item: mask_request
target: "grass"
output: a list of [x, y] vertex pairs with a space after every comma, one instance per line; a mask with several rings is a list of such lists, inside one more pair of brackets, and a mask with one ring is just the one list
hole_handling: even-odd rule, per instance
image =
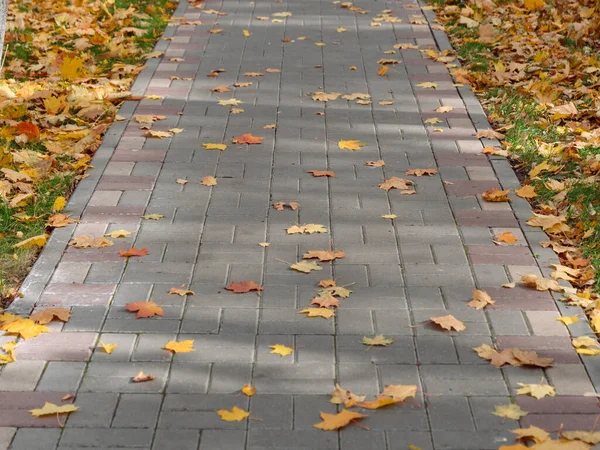
[[[34, 86], [31, 93], [45, 89], [57, 97], [68, 95], [71, 82], [50, 77], [46, 70], [36, 71], [31, 67], [48, 58], [48, 51], [58, 56], [71, 53], [86, 59], [85, 67], [96, 67], [92, 80], [111, 77], [111, 71], [116, 64], [142, 66], [145, 60], [144, 55], [152, 49], [166, 27], [171, 13], [176, 6], [176, 0], [117, 0], [113, 2], [103, 2], [104, 8], [98, 8], [98, 2], [87, 0], [24, 0], [9, 3], [12, 12], [25, 18], [23, 28], [12, 28], [7, 34], [6, 61], [2, 77], [14, 80], [15, 90], [23, 86]], [[48, 114], [42, 102], [34, 99], [30, 101], [25, 97], [11, 103], [3, 102], [0, 117], [18, 123], [23, 122], [36, 124], [42, 133], [40, 139], [30, 139], [25, 143], [15, 141], [15, 127], [8, 126], [0, 129], [0, 167], [26, 172], [33, 169], [25, 164], [19, 164], [14, 155], [21, 152], [33, 152], [45, 160], [52, 159], [51, 168], [34, 177], [28, 188], [36, 194], [24, 205], [10, 208], [10, 200], [21, 190], [15, 189], [3, 198], [0, 189], [0, 309], [14, 297], [20, 284], [32, 266], [39, 252], [37, 248], [13, 248], [15, 244], [28, 238], [51, 232], [46, 223], [52, 213], [55, 198], [68, 197], [87, 167], [86, 162], [94, 151], [94, 147], [75, 157], [67, 152], [63, 154], [49, 151], [48, 143], [68, 125], [73, 125], [91, 130], [100, 124], [107, 125], [113, 120], [115, 108], [109, 108], [97, 118], [89, 119], [76, 115], [83, 106], [70, 103], [62, 113]], [[85, 8], [89, 4], [83, 17], [79, 8], [77, 16], [87, 23], [97, 26], [109, 38], [101, 42], [93, 42], [83, 52], [75, 48], [75, 38], [64, 32], [64, 27], [47, 18], [72, 6]], [[123, 45], [135, 50], [123, 56], [112, 56], [113, 35], [126, 27], [142, 30], [137, 37], [132, 34], [121, 40]], [[51, 38], [52, 45], [48, 47], [34, 39], [44, 32]], [[136, 14], [123, 14], [131, 5], [136, 9]], [[0, 183], [5, 180], [0, 173]]]

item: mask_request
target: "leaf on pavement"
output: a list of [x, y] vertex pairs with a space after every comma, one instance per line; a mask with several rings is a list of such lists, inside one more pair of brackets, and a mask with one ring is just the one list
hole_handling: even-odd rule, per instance
[[535, 426], [531, 425], [527, 428], [523, 428], [512, 430], [511, 429], [511, 433], [516, 434], [518, 439], [530, 439], [538, 443], [544, 442], [550, 438], [550, 434], [544, 430]]
[[130, 236], [132, 233], [126, 230], [120, 229], [119, 230], [115, 230], [110, 233], [104, 235], [115, 239], [118, 238], [124, 238]]
[[135, 302], [125, 305], [126, 309], [131, 312], [137, 312], [136, 318], [150, 318], [156, 315], [164, 317], [164, 312], [162, 308], [151, 300], [147, 302]]
[[417, 385], [387, 385], [383, 391], [381, 395], [390, 396], [396, 400], [403, 401], [409, 398], [415, 398], [417, 390]]
[[534, 213], [534, 217], [527, 220], [527, 224], [531, 226], [537, 227], [541, 227], [544, 231], [548, 231], [550, 233], [559, 233], [569, 231], [570, 227], [566, 223], [567, 217], [563, 215], [556, 216], [552, 215], [546, 215]]
[[335, 388], [331, 394], [330, 403], [337, 404], [344, 404], [347, 408], [354, 406], [358, 402], [364, 401], [366, 398], [366, 396], [361, 396], [354, 394], [349, 390], [343, 388], [338, 384], [336, 382]]
[[63, 308], [47, 308], [47, 309], [37, 312], [31, 315], [30, 319], [39, 324], [44, 325], [56, 319], [63, 322], [68, 322], [71, 316], [71, 312], [67, 309]]
[[346, 256], [343, 251], [323, 251], [311, 250], [303, 254], [303, 259], [311, 259], [318, 258], [322, 262], [332, 261], [339, 258], [340, 260]]
[[497, 416], [511, 419], [516, 420], [520, 420], [520, 418], [526, 416], [528, 413], [521, 410], [519, 406], [515, 404], [509, 404], [507, 405], [500, 405], [495, 407], [495, 411], [491, 413]]
[[135, 249], [137, 248], [131, 248], [131, 249], [124, 251], [125, 250], [120, 250], [119, 252], [121, 256], [126, 257], [140, 257], [147, 256], [148, 252], [147, 248]]
[[156, 377], [150, 374], [147, 374], [140, 370], [136, 376], [132, 378], [132, 382], [137, 383], [146, 382], [151, 381], [156, 379]]
[[252, 291], [261, 291], [265, 289], [253, 281], [249, 280], [250, 281], [237, 282], [233, 282], [228, 286], [224, 288], [235, 293], [246, 293]]
[[370, 401], [357, 402], [354, 406], [366, 409], [374, 410], [383, 407], [395, 404], [400, 402], [402, 400], [391, 397], [381, 395], [377, 395], [376, 400]]
[[360, 413], [350, 411], [344, 408], [340, 413], [336, 414], [331, 414], [320, 412], [320, 416], [322, 420], [322, 422], [313, 425], [313, 427], [321, 429], [327, 431], [337, 430], [341, 428], [345, 427], [351, 423], [351, 422], [361, 418], [368, 417]]
[[99, 344], [104, 351], [105, 353], [109, 354], [113, 353], [116, 348], [119, 345], [117, 344], [106, 344], [101, 341], [100, 340]]
[[40, 335], [41, 333], [51, 331], [45, 325], [36, 324], [33, 320], [15, 315], [13, 318], [3, 321], [2, 326], [0, 326], [0, 330], [6, 332], [6, 334], [19, 336], [26, 340]]
[[504, 190], [500, 190], [493, 188], [484, 192], [482, 195], [483, 199], [490, 202], [508, 202], [511, 200], [508, 196], [510, 189]]
[[515, 194], [520, 197], [528, 199], [532, 198], [537, 197], [534, 187], [530, 185], [526, 185], [519, 189], [515, 190]]
[[410, 169], [405, 172], [405, 175], [412, 176], [422, 177], [423, 176], [430, 176], [434, 175], [438, 173], [437, 169], [430, 168], [427, 168], [423, 169]]
[[472, 292], [472, 299], [467, 305], [475, 309], [480, 310], [484, 308], [489, 305], [494, 305], [495, 301], [491, 299], [491, 298], [487, 292], [481, 290], [474, 289]]
[[171, 288], [169, 292], [169, 295], [177, 295], [182, 296], [195, 295], [195, 292], [191, 290], [187, 289], [179, 288]]
[[292, 269], [303, 273], [309, 273], [312, 271], [316, 270], [318, 271], [323, 269], [323, 267], [314, 262], [304, 260], [290, 265], [291, 270]]
[[60, 228], [65, 227], [71, 224], [78, 222], [76, 219], [72, 219], [70, 215], [65, 215], [60, 213], [56, 213], [49, 216], [47, 224], [51, 227], [56, 228]]
[[537, 384], [528, 384], [518, 383], [520, 387], [516, 391], [516, 395], [530, 395], [538, 400], [547, 396], [552, 396], [552, 397], [556, 395], [556, 390], [553, 386], [549, 385]]
[[385, 165], [385, 162], [382, 160], [376, 160], [374, 161], [366, 161], [365, 164], [366, 166], [375, 167], [381, 167]]
[[339, 307], [340, 305], [340, 301], [334, 297], [329, 295], [325, 296], [321, 296], [312, 298], [311, 304], [314, 304], [319, 306], [322, 308], [335, 307]]
[[315, 177], [330, 177], [335, 178], [336, 176], [334, 172], [326, 170], [308, 170], [307, 172], [312, 174]]
[[144, 220], [159, 220], [165, 217], [163, 214], [148, 214], [140, 217]]
[[427, 89], [434, 89], [438, 87], [439, 86], [435, 83], [431, 82], [423, 82], [416, 85], [416, 86]]
[[293, 349], [281, 344], [276, 344], [274, 345], [268, 346], [272, 349], [270, 353], [273, 354], [277, 354], [281, 356], [281, 357], [289, 355], [293, 353]]
[[310, 317], [321, 317], [325, 319], [328, 319], [334, 316], [335, 316], [335, 312], [332, 310], [324, 308], [307, 308], [298, 312], [300, 313], [298, 314], [307, 314], [309, 318]]
[[174, 353], [185, 353], [195, 351], [194, 344], [194, 340], [185, 340], [179, 342], [173, 341], [169, 341], [163, 348]]
[[413, 186], [414, 182], [410, 180], [400, 178], [394, 176], [380, 184], [377, 186], [381, 189], [388, 191], [393, 188], [402, 190], [409, 189], [409, 186]]
[[445, 330], [449, 330], [462, 331], [466, 330], [466, 327], [463, 322], [457, 320], [454, 316], [450, 315], [445, 316], [431, 317], [430, 320], [434, 323], [438, 325]]
[[291, 210], [296, 211], [299, 207], [299, 203], [297, 202], [277, 202], [272, 205], [275, 210], [279, 211], [283, 211], [287, 205]]
[[556, 292], [563, 292], [564, 289], [560, 286], [556, 280], [552, 280], [541, 278], [534, 274], [527, 274], [522, 276], [520, 281], [526, 286], [530, 288], [534, 288], [539, 291], [544, 291], [548, 290]]
[[200, 184], [206, 186], [215, 186], [217, 185], [217, 181], [215, 177], [211, 176], [204, 176]]
[[251, 397], [255, 395], [256, 393], [256, 388], [250, 385], [244, 385], [241, 390], [242, 393], [249, 397]]
[[68, 244], [77, 248], [100, 248], [107, 247], [115, 245], [111, 240], [101, 237], [94, 238], [87, 236], [77, 236], [72, 239]]
[[231, 422], [235, 422], [234, 421], [238, 422], [250, 416], [250, 413], [234, 405], [231, 410], [218, 410], [217, 413], [223, 421]]
[[246, 133], [248, 134], [244, 134], [232, 139], [233, 144], [261, 144], [264, 137], [260, 137], [254, 136], [250, 133]]
[[363, 337], [362, 343], [365, 345], [372, 346], [387, 346], [393, 343], [395, 339], [389, 338], [387, 338], [383, 335], [377, 335], [373, 337]]
[[[588, 444], [593, 445], [600, 443], [600, 432], [582, 431], [561, 431], [561, 437], [568, 440], [573, 441], [580, 441]], [[583, 447], [578, 448], [573, 448], [572, 450], [587, 450]], [[567, 446], [563, 447], [567, 450], [571, 450]]]
[[484, 130], [480, 131], [475, 134], [475, 137], [479, 139], [485, 138], [486, 139], [496, 139], [501, 140], [505, 138], [505, 135], [502, 134], [491, 129], [487, 129], [489, 130]]
[[207, 143], [203, 143], [202, 146], [205, 147], [206, 150], [215, 150], [224, 151], [227, 147], [227, 145], [225, 144]]
[[328, 230], [321, 224], [308, 224], [304, 225], [295, 225], [290, 227], [286, 229], [287, 234], [304, 234], [323, 233], [327, 233]]
[[73, 404], [59, 405], [61, 406], [48, 402], [41, 408], [28, 410], [33, 416], [38, 417], [49, 415], [60, 414], [65, 414], [73, 412], [78, 410], [79, 408]]
[[518, 240], [516, 236], [511, 232], [504, 232], [499, 234], [495, 237], [494, 243], [498, 244], [513, 244]]

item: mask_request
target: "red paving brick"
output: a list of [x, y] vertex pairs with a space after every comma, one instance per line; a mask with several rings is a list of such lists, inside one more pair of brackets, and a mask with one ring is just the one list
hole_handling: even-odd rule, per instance
[[470, 259], [473, 264], [490, 264], [513, 265], [535, 265], [535, 260], [528, 247], [518, 246], [506, 246], [484, 245], [469, 245], [467, 248], [467, 253]]
[[150, 176], [132, 176], [110, 175], [103, 175], [101, 178], [97, 186], [97, 190], [150, 190], [156, 180], [156, 177]]
[[456, 180], [449, 184], [445, 185], [446, 190], [449, 195], [464, 196], [469, 196], [481, 194], [487, 190], [494, 188], [500, 188], [500, 185], [497, 180]]
[[487, 287], [480, 288], [487, 292], [495, 302], [494, 308], [510, 310], [535, 311], [557, 311], [556, 303], [552, 297], [547, 291], [543, 292], [527, 288], [517, 285], [515, 288]]
[[36, 338], [27, 340], [19, 344], [17, 352], [18, 359], [23, 360], [66, 361], [86, 361], [88, 360], [95, 345], [97, 333], [73, 332], [51, 332], [49, 333], [43, 333]]
[[454, 212], [457, 221], [460, 226], [471, 227], [518, 227], [518, 223], [512, 211], [490, 211], [468, 210], [459, 210]]
[[[71, 393], [63, 392], [29, 392], [31, 391], [17, 392], [12, 392], [0, 392], [0, 427], [21, 427], [58, 428], [61, 426], [58, 421], [56, 416], [36, 417], [30, 414], [29, 410], [43, 407], [46, 402], [48, 402], [60, 405], [73, 403], [72, 399], [64, 402], [60, 399]], [[66, 416], [61, 414], [60, 419], [64, 425]]]
[[116, 284], [70, 284], [54, 283], [47, 286], [36, 306], [43, 306], [48, 307], [53, 306], [60, 307], [83, 306], [107, 306], [109, 303], [116, 288]]
[[516, 348], [523, 350], [532, 350], [537, 352], [540, 357], [549, 357], [554, 358], [554, 364], [574, 364], [581, 363], [580, 357], [572, 346], [569, 337], [551, 336], [496, 336], [495, 339], [499, 349]]
[[166, 155], [167, 150], [146, 150], [148, 149], [140, 150], [131, 150], [119, 149], [114, 152], [112, 158], [111, 156], [111, 161], [116, 162], [163, 162]]
[[537, 399], [532, 397], [519, 395], [515, 399], [516, 403], [524, 410], [530, 413], [545, 414], [600, 414], [600, 403], [597, 398], [578, 396], [562, 396], [558, 395], [554, 397], [545, 397], [541, 399]]
[[531, 425], [539, 427], [550, 432], [554, 432], [562, 429], [564, 431], [589, 431], [594, 429], [600, 422], [600, 415], [594, 414], [529, 414], [521, 419], [521, 426], [526, 428]]
[[450, 166], [462, 166], [467, 167], [471, 166], [478, 167], [492, 167], [488, 159], [485, 155], [481, 155], [468, 153], [446, 152], [436, 152], [435, 155], [436, 160], [439, 166], [443, 167]]

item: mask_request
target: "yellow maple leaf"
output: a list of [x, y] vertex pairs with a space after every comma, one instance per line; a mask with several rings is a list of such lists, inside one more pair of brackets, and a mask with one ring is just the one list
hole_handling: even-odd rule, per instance
[[49, 328], [43, 325], [36, 324], [33, 320], [19, 317], [12, 321], [4, 322], [2, 326], [0, 326], [0, 330], [4, 331], [8, 334], [14, 335], [18, 335], [22, 337], [26, 340], [35, 337], [39, 335], [43, 332], [50, 332]]
[[328, 319], [334, 316], [335, 316], [335, 312], [326, 308], [307, 308], [298, 312], [300, 313], [298, 314], [307, 314], [309, 318], [310, 317], [321, 317], [325, 319]]
[[274, 354], [278, 354], [283, 357], [289, 355], [293, 353], [293, 349], [284, 345], [280, 344], [276, 344], [274, 345], [268, 346], [272, 349], [270, 353]]
[[537, 399], [540, 399], [547, 396], [552, 396], [552, 397], [556, 395], [556, 390], [553, 386], [549, 385], [535, 384], [528, 384], [518, 383], [521, 387], [516, 390], [516, 395], [526, 395], [528, 394]]
[[361, 150], [361, 148], [367, 145], [368, 144], [359, 140], [340, 140], [338, 143], [338, 147], [341, 149], [345, 149], [354, 151]]
[[170, 341], [163, 347], [164, 349], [172, 352], [173, 353], [185, 353], [195, 351], [195, 348], [193, 348], [194, 340], [186, 340], [180, 342]]
[[250, 37], [251, 36], [251, 32], [250, 34], [249, 30], [244, 29], [243, 31], [243, 35], [246, 37]]
[[119, 230], [115, 230], [109, 233], [104, 235], [115, 239], [118, 238], [123, 238], [127, 237], [132, 234], [132, 233], [126, 230], [120, 229]]
[[203, 143], [202, 146], [205, 147], [206, 150], [215, 150], [224, 151], [227, 147], [227, 145], [225, 144], [205, 143]]
[[81, 78], [85, 75], [84, 67], [86, 62], [85, 58], [77, 57], [75, 56], [65, 55], [62, 62], [59, 66], [59, 71], [63, 80], [71, 81], [76, 79]]
[[51, 208], [55, 211], [62, 211], [66, 205], [66, 198], [62, 196], [56, 198], [53, 204], [53, 208]]
[[46, 402], [42, 408], [28, 410], [33, 416], [38, 417], [49, 415], [70, 413], [78, 410], [79, 408], [72, 404], [68, 404], [59, 406], [50, 402]]
[[63, 322], [67, 322], [71, 317], [71, 313], [68, 309], [62, 308], [47, 308], [31, 315], [30, 319], [39, 324], [44, 325], [54, 320], [55, 318]]
[[45, 245], [49, 235], [43, 234], [26, 239], [12, 246], [14, 248], [29, 248], [34, 246], [41, 247]]
[[290, 265], [291, 270], [292, 269], [303, 273], [309, 273], [314, 270], [322, 270], [323, 268], [316, 263], [304, 260]]
[[372, 338], [364, 336], [362, 342], [364, 345], [373, 346], [387, 346], [393, 343], [395, 339], [389, 338], [384, 337], [386, 336], [381, 335], [377, 335], [373, 337]]
[[245, 102], [238, 100], [234, 98], [232, 98], [228, 100], [219, 100], [218, 103], [219, 105], [224, 106], [237, 106], [237, 105]]
[[350, 411], [344, 408], [340, 413], [336, 414], [331, 414], [320, 412], [320, 416], [323, 421], [319, 423], [313, 425], [313, 427], [321, 429], [327, 431], [336, 430], [342, 428], [346, 426], [351, 422], [358, 419], [363, 418], [368, 416], [359, 413]]
[[244, 394], [249, 397], [251, 397], [255, 395], [256, 393], [256, 388], [250, 385], [244, 385], [241, 391]]
[[101, 340], [99, 343], [105, 353], [110, 354], [115, 350], [118, 345], [119, 344], [104, 344]]
[[561, 322], [565, 325], [569, 325], [575, 323], [579, 321], [579, 318], [576, 316], [565, 316], [561, 317], [556, 319], [556, 320]]
[[432, 88], [434, 89], [438, 87], [439, 86], [435, 83], [431, 82], [424, 82], [417, 84], [418, 87], [425, 88]]
[[236, 406], [232, 406], [232, 410], [218, 410], [217, 413], [223, 421], [233, 422], [231, 421], [240, 421], [250, 416], [250, 413]]
[[520, 418], [526, 416], [528, 413], [521, 410], [521, 408], [516, 404], [509, 404], [507, 405], [500, 405], [495, 407], [495, 411], [491, 413], [493, 414], [502, 417], [508, 418], [516, 420], [520, 420]]

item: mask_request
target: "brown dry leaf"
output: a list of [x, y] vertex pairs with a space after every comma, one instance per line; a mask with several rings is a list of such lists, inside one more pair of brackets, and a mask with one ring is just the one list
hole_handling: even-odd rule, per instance
[[212, 93], [213, 92], [221, 93], [226, 92], [231, 92], [231, 89], [226, 85], [222, 85], [211, 88]]
[[256, 72], [246, 72], [242, 75], [249, 77], [257, 77], [264, 76], [264, 73]]
[[431, 317], [430, 320], [444, 329], [447, 330], [463, 331], [467, 329], [463, 322], [457, 320], [454, 316], [450, 315], [445, 316]]
[[564, 289], [559, 285], [557, 281], [541, 278], [534, 274], [529, 274], [522, 276], [521, 281], [526, 287], [534, 288], [539, 291], [544, 291], [548, 290], [556, 292], [563, 292]]
[[318, 284], [318, 286], [325, 288], [332, 287], [336, 287], [336, 285], [337, 285], [335, 281], [331, 279], [327, 279], [329, 280], [320, 280]]
[[310, 94], [312, 99], [315, 101], [324, 102], [332, 101], [337, 99], [343, 94], [338, 92], [329, 93], [318, 91], [319, 92], [314, 92]]
[[335, 173], [333, 171], [323, 170], [308, 170], [307, 172], [312, 174], [315, 177], [332, 177], [332, 178], [336, 177]]
[[553, 358], [543, 358], [538, 355], [536, 351], [528, 351], [517, 349], [512, 349], [513, 356], [523, 365], [531, 366], [540, 367], [546, 368], [552, 366], [553, 362]]
[[405, 172], [405, 175], [421, 177], [422, 176], [430, 176], [434, 175], [438, 173], [437, 169], [430, 168], [426, 168], [424, 169], [410, 169]]
[[79, 222], [73, 218], [69, 215], [65, 215], [60, 213], [56, 213], [49, 216], [47, 224], [51, 227], [56, 228], [60, 228], [65, 227], [71, 224]]
[[439, 86], [435, 83], [431, 82], [423, 82], [416, 85], [416, 86], [427, 89], [435, 89]]
[[548, 231], [550, 233], [558, 233], [570, 231], [570, 227], [566, 223], [567, 217], [563, 215], [556, 216], [552, 215], [546, 215], [534, 213], [534, 217], [528, 219], [527, 224], [531, 226], [537, 227], [541, 227], [544, 231]]
[[211, 176], [204, 176], [200, 184], [204, 185], [205, 186], [215, 186], [217, 185], [217, 181], [215, 177]]
[[518, 240], [517, 237], [512, 234], [512, 232], [505, 232], [497, 235], [494, 242], [498, 244], [503, 244], [501, 243], [509, 244], [513, 244]]
[[393, 188], [403, 190], [407, 190], [410, 186], [414, 185], [414, 182], [410, 180], [400, 178], [394, 176], [380, 184], [377, 186], [381, 189], [388, 191]]
[[450, 112], [454, 109], [452, 106], [442, 106], [435, 109], [435, 112], [441, 113], [445, 113]]
[[320, 416], [323, 421], [319, 423], [313, 425], [313, 427], [328, 431], [337, 430], [346, 426], [350, 424], [351, 422], [361, 418], [367, 417], [368, 416], [359, 413], [350, 411], [344, 408], [340, 413], [336, 414], [331, 414], [320, 412]]
[[177, 295], [182, 296], [195, 295], [195, 292], [191, 290], [180, 288], [171, 288], [168, 294], [171, 295]]
[[68, 322], [71, 316], [71, 312], [64, 308], [47, 308], [47, 309], [34, 313], [30, 317], [35, 323], [43, 325], [49, 323], [55, 319], [64, 322]]
[[114, 245], [113, 241], [102, 237], [93, 238], [88, 236], [77, 236], [72, 239], [68, 244], [77, 248], [100, 248], [112, 246]]
[[237, 82], [232, 84], [234, 85], [232, 86], [237, 87], [248, 87], [252, 85], [254, 83], [250, 82]]
[[156, 377], [152, 375], [148, 374], [146, 374], [142, 371], [139, 371], [137, 375], [136, 376], [132, 378], [132, 382], [136, 383], [145, 382], [151, 381], [156, 379]]
[[[561, 437], [571, 441], [581, 441], [580, 444], [583, 443], [594, 445], [600, 443], [600, 432], [582, 431], [561, 431]], [[579, 449], [573, 448], [569, 448], [565, 446], [564, 448], [567, 450], [585, 450], [588, 448], [580, 447]]]
[[126, 309], [131, 312], [137, 312], [136, 318], [150, 318], [156, 315], [164, 317], [164, 312], [162, 308], [151, 300], [147, 302], [136, 302], [125, 305]]
[[365, 345], [372, 346], [387, 346], [393, 343], [395, 339], [389, 338], [387, 338], [383, 335], [377, 335], [373, 337], [363, 337], [362, 343]]
[[238, 282], [234, 282], [229, 285], [225, 289], [233, 292], [234, 293], [246, 293], [252, 291], [261, 291], [265, 289], [253, 281], [249, 280], [250, 281]]
[[507, 196], [511, 189], [503, 190], [499, 190], [495, 188], [489, 189], [491, 190], [485, 191], [482, 195], [483, 199], [490, 202], [507, 202], [511, 199]]
[[366, 166], [375, 167], [380, 167], [385, 166], [385, 162], [382, 160], [377, 160], [375, 161], [366, 161], [365, 164]]
[[501, 140], [505, 138], [505, 135], [495, 131], [491, 129], [487, 129], [489, 130], [484, 130], [480, 131], [475, 134], [475, 137], [479, 139], [483, 138], [490, 139], [496, 139]]
[[515, 190], [515, 194], [520, 197], [528, 199], [532, 198], [537, 197], [534, 187], [530, 185], [527, 185], [517, 190]]
[[471, 307], [477, 310], [485, 309], [484, 308], [489, 305], [493, 305], [496, 301], [492, 300], [487, 292], [481, 290], [473, 289], [472, 294], [472, 300], [467, 304]]
[[302, 234], [323, 233], [327, 233], [328, 230], [322, 225], [318, 224], [308, 224], [304, 225], [295, 225], [286, 229], [287, 234]]
[[246, 133], [248, 134], [244, 134], [232, 139], [233, 144], [261, 144], [264, 138], [262, 137], [253, 136], [251, 133]]
[[276, 129], [277, 127], [277, 125], [273, 123], [274, 124], [267, 124], [262, 127], [265, 129]]
[[278, 210], [279, 211], [283, 211], [287, 205], [291, 210], [296, 211], [299, 207], [299, 203], [297, 202], [277, 202], [273, 204], [274, 209]]
[[332, 391], [331, 396], [330, 403], [337, 404], [343, 404], [347, 407], [352, 407], [358, 402], [364, 401], [366, 398], [366, 396], [361, 396], [354, 394], [349, 390], [343, 388], [338, 384], [336, 383], [334, 391]]
[[311, 304], [313, 304], [317, 305], [322, 308], [337, 307], [341, 306], [340, 305], [340, 301], [334, 297], [330, 295], [324, 295], [326, 296], [321, 296], [315, 297], [312, 299]]
[[148, 252], [147, 248], [135, 249], [137, 248], [131, 248], [131, 249], [124, 251], [125, 250], [120, 250], [119, 252], [120, 256], [127, 257], [140, 257], [147, 256]]
[[320, 271], [320, 270], [324, 269], [316, 263], [304, 260], [290, 265], [290, 268], [299, 272], [305, 273], [309, 273], [314, 270]]
[[507, 157], [509, 155], [508, 151], [500, 149], [493, 147], [485, 147], [482, 151], [483, 154], [491, 154], [491, 155]]
[[173, 136], [174, 135], [170, 132], [148, 130], [145, 134], [146, 137], [157, 138], [161, 139], [164, 138], [169, 138]]
[[328, 261], [332, 261], [339, 258], [340, 260], [346, 256], [343, 251], [323, 251], [311, 250], [303, 254], [303, 259], [309, 259], [318, 258], [322, 262]]

